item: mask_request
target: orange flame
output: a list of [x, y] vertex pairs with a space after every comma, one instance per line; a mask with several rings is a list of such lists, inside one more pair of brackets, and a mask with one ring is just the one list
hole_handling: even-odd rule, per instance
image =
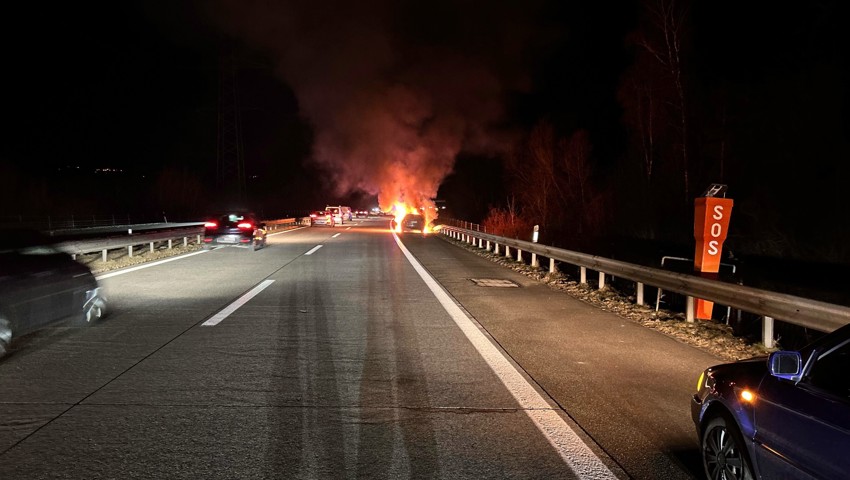
[[433, 228], [432, 223], [436, 219], [438, 214], [435, 207], [433, 206], [433, 202], [429, 200], [425, 203], [431, 204], [428, 206], [417, 207], [401, 201], [394, 202], [391, 210], [394, 216], [394, 231], [399, 234], [402, 230], [402, 221], [405, 216], [409, 214], [417, 214], [422, 215], [425, 220], [425, 225], [423, 229], [423, 234], [431, 233]]

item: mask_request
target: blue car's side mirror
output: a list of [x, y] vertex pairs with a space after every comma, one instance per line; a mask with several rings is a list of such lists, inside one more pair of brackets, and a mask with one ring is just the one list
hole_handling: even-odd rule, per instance
[[775, 377], [796, 382], [801, 379], [802, 369], [803, 365], [800, 353], [795, 351], [778, 351], [770, 354], [768, 361], [769, 372]]

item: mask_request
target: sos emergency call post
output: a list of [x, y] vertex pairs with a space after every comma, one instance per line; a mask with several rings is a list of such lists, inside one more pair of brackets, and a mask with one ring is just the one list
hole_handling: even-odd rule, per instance
[[[727, 236], [733, 204], [733, 199], [717, 197], [713, 195], [725, 194], [726, 186], [716, 184], [711, 186], [703, 196], [695, 199], [694, 235], [696, 242], [694, 262], [694, 271], [701, 272], [704, 277], [715, 278], [720, 266], [722, 255], [722, 246]], [[706, 320], [710, 320], [713, 308], [713, 302], [695, 298], [695, 318]]]

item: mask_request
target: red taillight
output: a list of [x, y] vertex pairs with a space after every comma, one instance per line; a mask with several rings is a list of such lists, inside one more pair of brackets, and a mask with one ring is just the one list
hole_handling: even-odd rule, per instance
[[311, 214], [310, 216], [311, 218], [315, 218], [318, 216], [315, 214]]
[[206, 222], [204, 226], [208, 229], [213, 228], [217, 228], [217, 226], [218, 226], [216, 222]]
[[236, 225], [241, 229], [253, 229], [253, 225], [251, 223], [247, 222], [243, 222]]

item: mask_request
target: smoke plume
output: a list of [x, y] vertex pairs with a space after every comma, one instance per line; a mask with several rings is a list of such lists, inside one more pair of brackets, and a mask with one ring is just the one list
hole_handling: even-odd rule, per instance
[[312, 158], [329, 173], [339, 196], [358, 191], [377, 196], [381, 207], [387, 209], [398, 201], [417, 208], [430, 206], [443, 179], [450, 173], [458, 152], [493, 152], [500, 151], [503, 142], [495, 132], [503, 116], [505, 94], [529, 81], [513, 72], [523, 71], [521, 56], [529, 38], [523, 19], [533, 10], [526, 1], [520, 10], [519, 3], [435, 1], [429, 2], [380, 1], [350, 2], [317, 0], [312, 2], [244, 0], [218, 0], [208, 11], [216, 25], [230, 35], [272, 56], [279, 76], [294, 89], [302, 112], [312, 124], [316, 135]]

